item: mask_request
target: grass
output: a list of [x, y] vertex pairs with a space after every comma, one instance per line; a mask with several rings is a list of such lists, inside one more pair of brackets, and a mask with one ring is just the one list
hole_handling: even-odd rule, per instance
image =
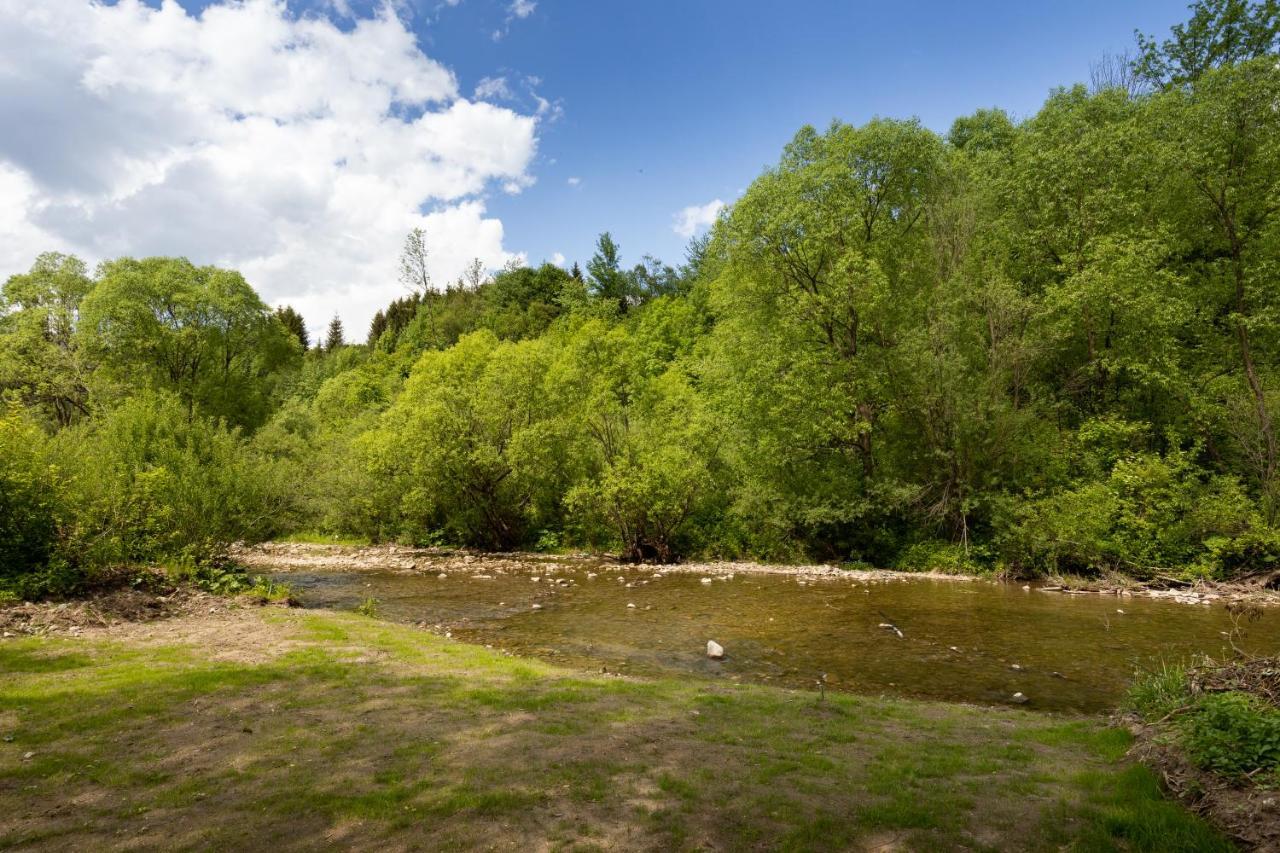
[[487, 847], [822, 850], [892, 844], [904, 849], [1225, 850], [1228, 845], [1191, 814], [1163, 798], [1151, 774], [1124, 761], [1129, 735], [1092, 720], [997, 709], [829, 694], [820, 704], [812, 694], [690, 680], [636, 680], [582, 675], [355, 614], [247, 610], [235, 621], [177, 620], [158, 631], [133, 627], [106, 639], [9, 639], [0, 646], [0, 848], [107, 849], [128, 847], [301, 849], [330, 844], [353, 849], [439, 849]]
[[310, 544], [337, 545], [359, 547], [372, 545], [372, 541], [366, 537], [326, 533], [314, 530], [298, 531], [275, 540], [276, 542], [290, 544]]

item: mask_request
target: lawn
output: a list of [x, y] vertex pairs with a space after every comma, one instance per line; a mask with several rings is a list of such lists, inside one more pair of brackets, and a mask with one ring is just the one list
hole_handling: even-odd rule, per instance
[[0, 849], [303, 849], [331, 845], [349, 849], [739, 849], [1230, 850], [1223, 839], [1160, 793], [1153, 775], [1124, 759], [1130, 736], [1099, 721], [1001, 709], [806, 692], [693, 680], [639, 680], [564, 670], [359, 615], [247, 607], [223, 613], [87, 631], [80, 637], [4, 639], [0, 652]]

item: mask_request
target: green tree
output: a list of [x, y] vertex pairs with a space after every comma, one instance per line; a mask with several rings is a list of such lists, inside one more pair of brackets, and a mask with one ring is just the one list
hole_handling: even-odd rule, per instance
[[0, 391], [14, 391], [26, 405], [38, 408], [57, 425], [66, 426], [88, 413], [90, 380], [93, 364], [81, 347], [78, 333], [81, 303], [93, 285], [82, 262], [77, 258], [57, 253], [46, 253], [39, 256], [29, 272], [10, 277], [0, 291]]
[[239, 274], [213, 267], [197, 267], [184, 259], [161, 258], [135, 259], [124, 258], [102, 264], [97, 281], [81, 305], [81, 329], [89, 352], [100, 361], [105, 378], [121, 393], [140, 386], [172, 391], [183, 401], [191, 418], [199, 411], [245, 427], [256, 427], [267, 418], [280, 372], [296, 365], [301, 352], [296, 340]]
[[1280, 3], [1275, 0], [1198, 0], [1189, 7], [1192, 13], [1190, 20], [1173, 26], [1170, 38], [1158, 43], [1153, 37], [1137, 34], [1139, 54], [1134, 64], [1136, 74], [1158, 86], [1180, 86], [1195, 80], [1208, 71], [1280, 52]]
[[285, 329], [292, 333], [298, 341], [302, 350], [308, 349], [310, 345], [309, 337], [303, 317], [291, 306], [285, 305], [276, 308], [276, 316]]

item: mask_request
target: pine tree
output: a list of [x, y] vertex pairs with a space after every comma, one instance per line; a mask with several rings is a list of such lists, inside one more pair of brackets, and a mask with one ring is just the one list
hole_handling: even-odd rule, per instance
[[309, 347], [309, 338], [303, 317], [288, 304], [277, 308], [275, 313], [278, 319], [299, 341], [304, 351]]
[[329, 324], [324, 347], [325, 352], [331, 352], [344, 345], [344, 331], [341, 319], [336, 314]]

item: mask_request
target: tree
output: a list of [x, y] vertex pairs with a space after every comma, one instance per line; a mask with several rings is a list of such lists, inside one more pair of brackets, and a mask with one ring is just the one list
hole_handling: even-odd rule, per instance
[[302, 353], [297, 341], [238, 273], [209, 266], [199, 268], [182, 258], [119, 259], [102, 264], [97, 281], [81, 304], [80, 331], [86, 348], [101, 365], [100, 375], [120, 395], [145, 386], [173, 392], [182, 400], [190, 418], [198, 412], [253, 429], [267, 418], [278, 373], [296, 364]]
[[617, 305], [618, 314], [625, 314], [630, 304], [630, 284], [628, 275], [622, 271], [618, 247], [608, 232], [604, 232], [597, 238], [596, 251], [587, 265], [588, 283], [591, 294], [597, 298]]
[[93, 285], [83, 262], [74, 257], [55, 253], [45, 253], [39, 256], [29, 272], [10, 277], [0, 291], [0, 390], [14, 390], [27, 405], [38, 407], [59, 426], [66, 426], [88, 413], [90, 379], [93, 365], [83, 350], [78, 335], [81, 304]]
[[276, 315], [282, 325], [296, 337], [303, 351], [310, 347], [309, 338], [303, 317], [289, 305], [285, 305], [276, 308]]
[[343, 324], [339, 316], [335, 315], [328, 326], [324, 347], [326, 352], [333, 352], [344, 345], [344, 331]]
[[1188, 21], [1172, 27], [1172, 37], [1159, 43], [1152, 37], [1137, 33], [1139, 55], [1133, 63], [1134, 74], [1158, 87], [1182, 86], [1198, 78], [1210, 70], [1277, 53], [1280, 49], [1280, 1], [1276, 0], [1197, 0], [1190, 8], [1193, 14]]
[[432, 282], [428, 267], [428, 250], [425, 231], [416, 226], [407, 235], [400, 259], [400, 280], [420, 302], [426, 314], [431, 334], [431, 344], [438, 347], [439, 341], [431, 305]]

